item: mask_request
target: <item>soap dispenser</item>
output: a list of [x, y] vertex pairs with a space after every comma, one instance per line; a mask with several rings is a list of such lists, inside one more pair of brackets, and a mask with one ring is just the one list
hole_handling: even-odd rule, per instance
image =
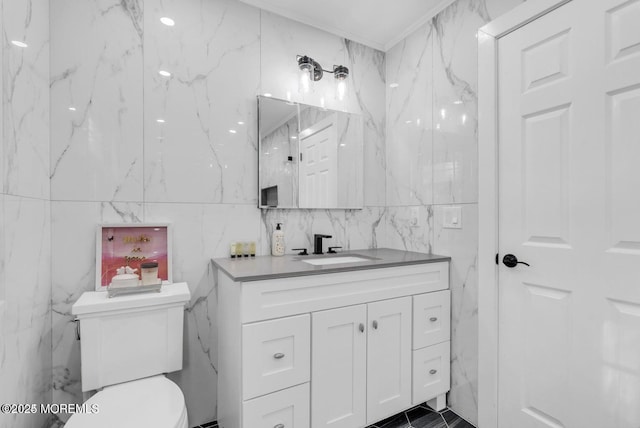
[[284, 233], [281, 227], [281, 223], [277, 223], [277, 226], [273, 233], [272, 238], [272, 256], [283, 256], [285, 252]]

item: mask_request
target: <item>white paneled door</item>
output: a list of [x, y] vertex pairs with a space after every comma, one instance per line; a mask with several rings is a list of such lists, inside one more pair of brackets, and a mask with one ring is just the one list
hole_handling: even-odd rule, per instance
[[300, 208], [333, 208], [337, 206], [338, 166], [338, 155], [337, 114], [335, 113], [300, 132], [300, 148], [299, 181], [300, 193]]
[[589, 427], [640, 428], [640, 0], [574, 0], [501, 38], [498, 44], [499, 84], [499, 356], [499, 428], [584, 428]]

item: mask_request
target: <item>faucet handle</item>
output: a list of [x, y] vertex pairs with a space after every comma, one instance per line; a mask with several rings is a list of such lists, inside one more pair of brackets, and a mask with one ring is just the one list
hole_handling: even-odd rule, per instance
[[292, 249], [292, 251], [301, 251], [297, 254], [303, 256], [304, 256], [308, 255], [307, 250], [306, 248], [295, 248], [297, 249]]
[[319, 234], [314, 234], [314, 238], [324, 238], [328, 239], [333, 237], [331, 235]]
[[343, 247], [339, 246], [332, 246], [331, 248], [330, 246], [327, 252], [329, 254], [335, 254], [338, 253], [334, 250], [336, 249], [340, 249]]

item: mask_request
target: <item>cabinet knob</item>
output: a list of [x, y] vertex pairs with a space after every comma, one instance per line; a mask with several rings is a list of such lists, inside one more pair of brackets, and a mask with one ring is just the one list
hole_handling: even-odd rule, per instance
[[275, 355], [274, 353], [274, 358], [277, 359], [281, 359], [286, 355], [283, 353], [276, 353]]
[[436, 369], [432, 369], [428, 372], [431, 374], [432, 374], [432, 375], [437, 373], [437, 370]]
[[431, 317], [429, 320], [432, 322], [435, 322], [439, 319], [436, 317]]
[[364, 325], [365, 324], [361, 323], [359, 325], [359, 330], [360, 332], [364, 332]]
[[378, 323], [375, 319], [372, 323], [373, 328], [376, 329], [378, 328]]
[[285, 426], [285, 425], [281, 423], [276, 425], [272, 428], [284, 428]]

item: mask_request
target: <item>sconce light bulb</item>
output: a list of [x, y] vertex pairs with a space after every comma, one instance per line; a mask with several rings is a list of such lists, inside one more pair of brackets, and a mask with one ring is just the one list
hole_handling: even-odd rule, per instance
[[301, 93], [306, 94], [310, 91], [311, 84], [310, 73], [308, 69], [305, 69], [301, 67], [300, 70], [300, 79], [299, 88]]
[[343, 101], [345, 97], [346, 91], [346, 81], [344, 80], [339, 80], [337, 84], [337, 96], [338, 100]]

